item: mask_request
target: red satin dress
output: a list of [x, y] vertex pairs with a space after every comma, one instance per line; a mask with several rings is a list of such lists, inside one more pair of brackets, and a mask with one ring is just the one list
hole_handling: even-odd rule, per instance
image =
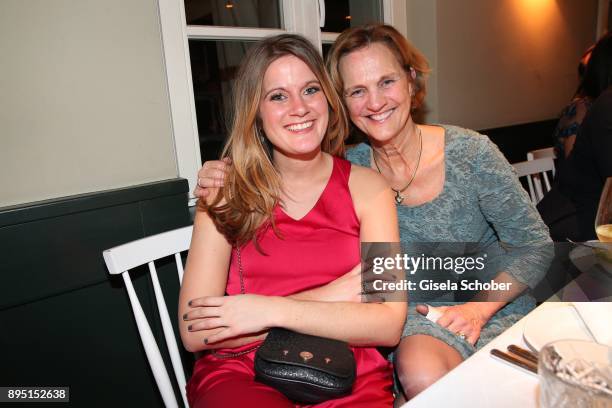
[[[332, 174], [318, 201], [306, 215], [298, 220], [291, 218], [278, 206], [274, 212], [275, 222], [283, 238], [278, 238], [270, 227], [260, 235], [260, 246], [265, 254], [259, 253], [251, 242], [241, 249], [241, 259], [246, 293], [285, 296], [324, 285], [347, 272], [360, 262], [359, 222], [353, 204], [348, 185], [351, 163], [345, 160], [334, 157]], [[221, 359], [207, 353], [195, 363], [193, 374], [187, 385], [187, 394], [191, 407], [300, 407], [273, 388], [254, 381], [254, 350], [238, 357]], [[315, 406], [320, 407], [392, 407], [392, 366], [375, 348], [363, 347], [353, 347], [357, 375], [352, 394], [346, 397], [327, 401]], [[235, 295], [241, 292], [238, 266], [234, 250], [231, 262], [227, 286], [227, 295]], [[221, 353], [234, 353], [254, 347], [254, 343], [239, 348], [217, 350]]]

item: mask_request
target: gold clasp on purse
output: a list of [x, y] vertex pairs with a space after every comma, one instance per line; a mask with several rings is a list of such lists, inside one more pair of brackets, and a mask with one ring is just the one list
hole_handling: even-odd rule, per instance
[[310, 352], [306, 351], [301, 351], [299, 355], [304, 361], [305, 362], [313, 358], [314, 355]]

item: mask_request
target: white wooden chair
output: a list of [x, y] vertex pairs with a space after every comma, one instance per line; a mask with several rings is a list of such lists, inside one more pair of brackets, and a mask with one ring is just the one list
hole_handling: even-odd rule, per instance
[[552, 171], [554, 167], [554, 163], [551, 157], [543, 158], [514, 163], [513, 166], [519, 178], [526, 177], [528, 186], [529, 194], [531, 200], [535, 205], [541, 200], [546, 192], [550, 191], [551, 187], [547, 172]]
[[[545, 148], [533, 150], [528, 152], [527, 155], [527, 160], [529, 161], [542, 158], [549, 158], [556, 159], [556, 155], [553, 147], [547, 147], [549, 148]], [[555, 169], [554, 162], [553, 160], [553, 167], [552, 172], [554, 177], [555, 173]]]
[[178, 407], [171, 381], [163, 361], [161, 354], [134, 288], [129, 274], [129, 270], [142, 265], [148, 264], [150, 274], [165, 339], [170, 355], [174, 373], [186, 408], [188, 406], [185, 388], [186, 381], [178, 347], [155, 267], [154, 261], [174, 255], [178, 274], [179, 282], [182, 282], [183, 268], [181, 253], [189, 249], [193, 226], [188, 226], [141, 239], [103, 251], [103, 256], [110, 274], [122, 274], [142, 342], [152, 371], [164, 403], [166, 407]]

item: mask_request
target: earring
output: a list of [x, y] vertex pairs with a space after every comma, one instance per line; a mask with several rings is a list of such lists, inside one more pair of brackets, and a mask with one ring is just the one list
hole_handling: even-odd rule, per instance
[[272, 151], [271, 144], [268, 139], [267, 139], [263, 130], [258, 124], [255, 129], [258, 138], [260, 142], [263, 147], [266, 154], [271, 161], [272, 158]]
[[256, 134], [259, 140], [262, 144], [263, 145], [265, 145], [265, 137], [263, 133], [263, 129], [258, 125], [256, 125], [255, 132], [256, 130]]
[[412, 67], [410, 67], [410, 75], [413, 81], [414, 80], [415, 80], [417, 75], [416, 72], [416, 70]]

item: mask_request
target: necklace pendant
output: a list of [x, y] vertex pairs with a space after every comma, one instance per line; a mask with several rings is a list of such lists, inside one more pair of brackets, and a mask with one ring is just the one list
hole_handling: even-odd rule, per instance
[[[391, 189], [395, 194], [395, 201], [398, 206], [403, 202], [404, 198], [401, 194], [404, 191], [411, 185], [415, 178], [419, 167], [423, 150], [423, 142], [421, 130], [417, 125], [416, 129], [418, 134], [419, 140], [419, 147], [417, 160], [411, 177], [405, 186], [401, 189], [397, 190], [391, 187]], [[381, 175], [382, 172], [379, 166], [376, 158], [376, 154], [374, 150], [372, 150], [372, 157], [377, 170]]]
[[396, 195], [395, 196], [395, 201], [399, 206], [403, 201], [404, 197], [400, 194], [400, 191], [395, 191]]

